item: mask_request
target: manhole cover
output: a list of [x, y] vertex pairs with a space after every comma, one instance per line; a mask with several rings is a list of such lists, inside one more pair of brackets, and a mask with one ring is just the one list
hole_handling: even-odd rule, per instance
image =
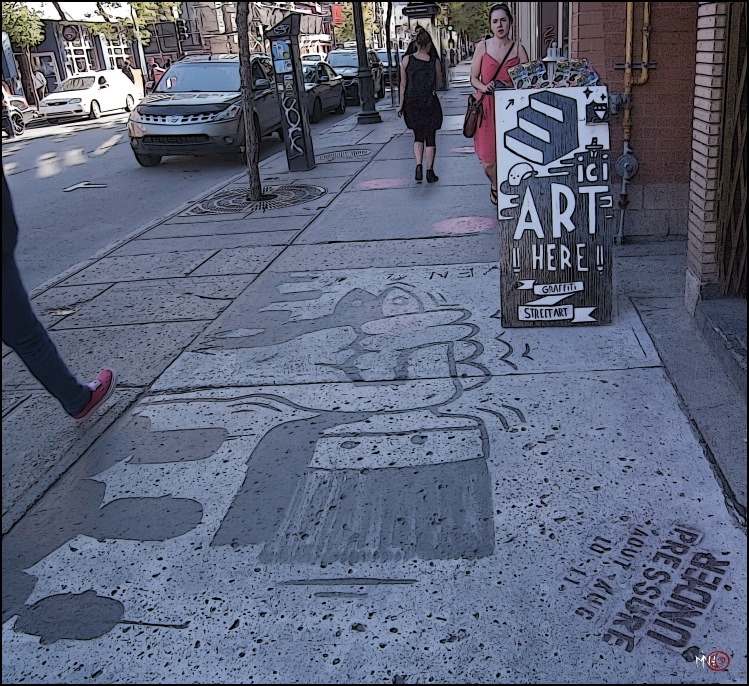
[[185, 212], [182, 216], [189, 216], [263, 211], [287, 207], [317, 199], [327, 192], [325, 188], [308, 185], [263, 186], [263, 194], [272, 197], [258, 201], [247, 201], [248, 188], [236, 188], [223, 191], [202, 201]]
[[347, 159], [363, 157], [371, 154], [371, 150], [365, 149], [349, 149], [351, 150], [329, 151], [331, 152], [322, 153], [316, 156], [316, 162], [324, 162], [336, 159]]

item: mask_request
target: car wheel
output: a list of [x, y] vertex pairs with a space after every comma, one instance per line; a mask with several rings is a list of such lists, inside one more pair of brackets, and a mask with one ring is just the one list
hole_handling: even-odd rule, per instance
[[353, 90], [352, 88], [352, 94], [351, 99], [353, 104], [357, 106], [361, 104], [360, 94], [358, 88], [354, 88]]
[[134, 104], [134, 99], [132, 95], [128, 95], [125, 102], [125, 111], [129, 112], [133, 110]]
[[385, 97], [385, 87], [384, 78], [381, 78], [380, 85], [379, 98], [382, 99]]
[[139, 164], [144, 167], [154, 167], [159, 165], [161, 161], [162, 157], [161, 155], [146, 155], [134, 152], [134, 156]]
[[320, 121], [322, 117], [322, 107], [320, 99], [316, 98], [313, 106], [312, 113], [310, 119], [311, 123], [316, 123]]
[[89, 118], [93, 120], [101, 118], [101, 109], [99, 103], [94, 99], [91, 104]]
[[14, 125], [15, 135], [17, 136], [21, 135], [25, 130], [25, 124], [23, 118], [21, 114], [15, 113], [17, 114], [13, 114], [12, 119], [13, 127]]
[[335, 112], [338, 114], [344, 114], [346, 110], [346, 101], [345, 90], [341, 95], [340, 103], [338, 107]]

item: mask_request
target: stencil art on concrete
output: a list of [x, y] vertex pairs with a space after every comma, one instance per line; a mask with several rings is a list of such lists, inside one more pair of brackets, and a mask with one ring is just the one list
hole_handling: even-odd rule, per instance
[[[371, 671], [404, 667], [449, 682], [452, 663], [433, 654], [435, 644], [466, 666], [489, 645], [493, 651], [470, 669], [478, 684], [528, 657], [528, 641], [540, 655], [562, 654], [552, 667], [559, 682], [576, 678], [579, 661], [601, 653], [610, 659], [592, 665], [589, 682], [607, 682], [642, 669], [644, 656], [654, 679], [674, 670], [652, 632], [666, 633], [655, 615], [645, 623], [617, 624], [640, 578], [630, 555], [650, 561], [669, 537], [671, 519], [694, 526], [712, 513], [712, 537], [727, 551], [736, 542], [709, 472], [638, 318], [622, 305], [615, 326], [586, 329], [501, 330], [497, 316], [496, 271], [490, 263], [428, 267], [263, 274], [162, 376], [153, 389], [65, 478], [6, 538], [4, 548], [4, 641], [8, 646], [8, 675], [32, 677], [39, 649], [54, 672], [75, 678], [71, 659], [104, 666], [100, 679], [116, 679], [115, 665], [126, 665], [128, 679], [194, 681], [258, 679], [303, 682], [324, 653], [347, 667], [333, 681], [366, 682]], [[729, 589], [713, 595], [701, 626], [710, 631], [714, 614], [744, 601]], [[683, 554], [689, 564], [716, 545]], [[153, 660], [140, 659], [147, 644]]]

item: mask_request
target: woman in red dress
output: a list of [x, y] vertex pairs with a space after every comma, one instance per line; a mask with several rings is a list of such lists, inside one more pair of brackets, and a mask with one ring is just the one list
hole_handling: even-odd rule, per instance
[[[489, 17], [492, 36], [477, 44], [471, 65], [471, 83], [477, 90], [477, 99], [486, 93], [481, 102], [483, 117], [478, 126], [474, 138], [475, 149], [491, 184], [490, 200], [497, 205], [497, 173], [496, 142], [493, 93], [497, 82], [506, 87], [512, 87], [512, 81], [508, 74], [508, 69], [528, 60], [527, 52], [521, 44], [510, 39], [510, 34], [514, 21], [508, 6], [503, 2], [491, 6]], [[498, 75], [496, 69], [504, 61]]]

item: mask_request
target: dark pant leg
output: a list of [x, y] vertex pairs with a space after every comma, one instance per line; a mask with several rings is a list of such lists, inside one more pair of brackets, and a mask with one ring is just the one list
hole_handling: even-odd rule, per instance
[[90, 399], [90, 391], [73, 376], [60, 356], [54, 344], [33, 310], [22, 282], [13, 255], [3, 253], [2, 260], [2, 340], [16, 352], [32, 374], [54, 397], [58, 399], [68, 414], [74, 415], [81, 411]]

